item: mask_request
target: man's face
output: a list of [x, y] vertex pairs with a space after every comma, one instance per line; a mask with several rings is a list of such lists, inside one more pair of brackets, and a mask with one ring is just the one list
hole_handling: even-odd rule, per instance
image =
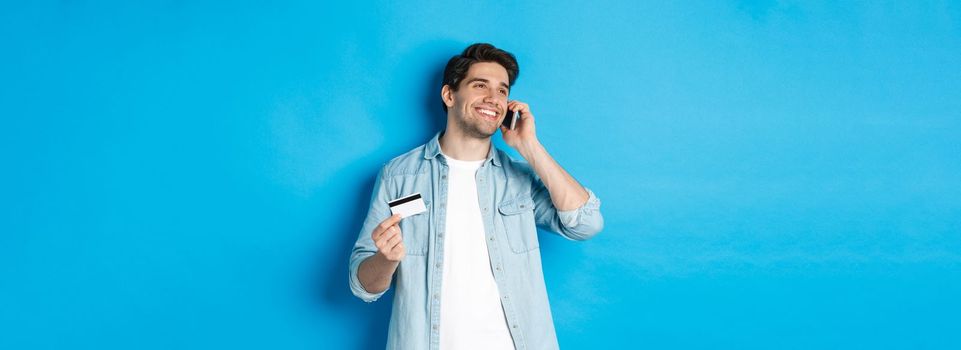
[[448, 108], [448, 114], [452, 117], [456, 126], [468, 136], [479, 138], [489, 138], [496, 132], [505, 115], [506, 111], [509, 92], [509, 81], [506, 69], [499, 64], [491, 62], [481, 62], [471, 65], [465, 77], [460, 83], [456, 92], [445, 86], [441, 93]]

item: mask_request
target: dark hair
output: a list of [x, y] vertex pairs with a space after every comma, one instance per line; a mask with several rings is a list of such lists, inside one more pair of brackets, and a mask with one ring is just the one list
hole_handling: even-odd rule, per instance
[[[509, 86], [513, 86], [519, 73], [519, 69], [518, 64], [514, 55], [506, 51], [499, 49], [488, 43], [477, 43], [467, 47], [461, 54], [453, 56], [448, 62], [444, 71], [442, 86], [447, 84], [452, 91], [457, 91], [459, 83], [464, 79], [469, 69], [474, 63], [483, 62], [493, 62], [499, 64], [505, 68], [508, 74]], [[447, 106], [442, 102], [444, 110], [447, 111]]]

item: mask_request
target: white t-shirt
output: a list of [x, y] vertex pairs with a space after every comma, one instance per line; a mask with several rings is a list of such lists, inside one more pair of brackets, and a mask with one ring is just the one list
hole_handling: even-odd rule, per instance
[[475, 173], [484, 161], [458, 161], [445, 155], [450, 171], [448, 175], [448, 190], [442, 278], [440, 318], [440, 349], [447, 350], [476, 349], [515, 349], [500, 300], [500, 295], [491, 269], [481, 212], [478, 200]]

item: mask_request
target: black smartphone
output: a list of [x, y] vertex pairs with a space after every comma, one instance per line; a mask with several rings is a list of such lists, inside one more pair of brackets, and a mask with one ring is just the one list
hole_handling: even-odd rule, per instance
[[516, 113], [513, 111], [508, 109], [505, 117], [502, 123], [502, 125], [510, 130], [512, 130], [515, 128], [517, 119]]

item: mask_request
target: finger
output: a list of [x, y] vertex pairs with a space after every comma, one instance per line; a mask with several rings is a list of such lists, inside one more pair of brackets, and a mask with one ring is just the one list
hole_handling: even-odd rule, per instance
[[400, 235], [396, 235], [386, 242], [387, 251], [392, 251], [398, 244], [398, 243], [402, 242], [402, 238]]
[[401, 240], [396, 243], [397, 244], [390, 248], [390, 249], [387, 254], [395, 255], [400, 255], [401, 259], [406, 252], [405, 247], [402, 240]]
[[390, 240], [383, 243], [381, 249], [380, 247], [380, 252], [385, 255], [389, 256], [394, 255], [397, 246], [399, 242], [403, 240], [395, 238]]
[[529, 108], [530, 107], [524, 107], [519, 113], [519, 118], [520, 120], [533, 119], [534, 117]]
[[383, 246], [391, 236], [390, 229], [388, 228], [388, 229], [383, 231], [374, 239], [375, 245], [377, 245], [379, 248]]
[[392, 229], [382, 235], [379, 240], [375, 242], [375, 246], [383, 253], [389, 252], [391, 248], [394, 244], [393, 241], [400, 235]]
[[376, 240], [390, 227], [396, 224], [401, 219], [399, 214], [395, 214], [382, 221], [374, 230], [372, 234], [372, 239]]
[[391, 225], [387, 224], [386, 220], [378, 224], [374, 229], [372, 233], [372, 239], [376, 241], [380, 239], [383, 234]]
[[529, 110], [529, 106], [525, 103], [520, 103], [520, 102], [515, 105], [515, 112], [519, 112], [523, 115], [528, 114], [530, 109]]
[[391, 226], [381, 234], [380, 240], [385, 242], [392, 238], [393, 237], [399, 235], [399, 230], [396, 225], [395, 226]]

